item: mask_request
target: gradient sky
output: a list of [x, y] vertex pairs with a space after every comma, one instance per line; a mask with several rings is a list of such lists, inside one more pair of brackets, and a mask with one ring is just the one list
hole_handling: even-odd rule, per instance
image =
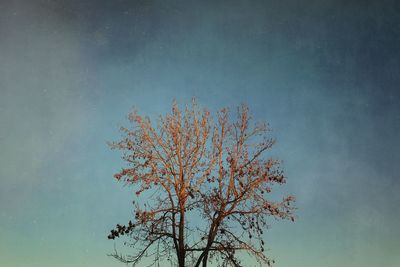
[[225, 106], [234, 107], [243, 102], [248, 104], [255, 120], [268, 120], [278, 141], [272, 153], [283, 160], [288, 182], [281, 191], [297, 196], [298, 221], [277, 223], [265, 234], [270, 255], [277, 260], [276, 267], [297, 267], [346, 266], [353, 267], [400, 266], [400, 183], [399, 179], [400, 147], [400, 5], [394, 1], [118, 1], [11, 1], [1, 0], [0, 9], [0, 265], [9, 267], [88, 266], [123, 266], [105, 255], [113, 251], [114, 243], [105, 237], [116, 223], [123, 223], [130, 219], [132, 192], [115, 181], [111, 176], [123, 166], [118, 152], [110, 151], [105, 142], [119, 138], [118, 127], [127, 123], [126, 116], [134, 105], [142, 114], [153, 116], [168, 112], [175, 97], [181, 105], [196, 95], [200, 105], [215, 110]]

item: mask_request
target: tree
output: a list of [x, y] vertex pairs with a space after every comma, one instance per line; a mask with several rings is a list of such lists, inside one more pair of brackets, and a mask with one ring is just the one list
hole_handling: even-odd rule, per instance
[[265, 154], [275, 143], [274, 139], [268, 137], [269, 127], [264, 123], [252, 123], [247, 106], [238, 107], [237, 118], [234, 122], [230, 122], [228, 109], [224, 108], [217, 113], [215, 122], [211, 120], [209, 110], [199, 110], [195, 99], [182, 112], [174, 100], [171, 113], [160, 117], [154, 127], [149, 118], [141, 116], [135, 111], [128, 116], [133, 127], [120, 129], [123, 136], [120, 141], [110, 143], [111, 148], [123, 150], [123, 160], [127, 162], [127, 167], [114, 175], [117, 180], [134, 187], [136, 196], [134, 218], [125, 225], [117, 225], [107, 238], [114, 239], [123, 235], [128, 236], [128, 243], [133, 249], [133, 254], [124, 256], [115, 252], [112, 256], [125, 263], [137, 264], [145, 257], [150, 257], [154, 266], [165, 259], [178, 266], [207, 266], [208, 262], [213, 259], [221, 266], [241, 266], [240, 259], [244, 252], [253, 256], [256, 260], [269, 266], [274, 262], [264, 254], [263, 232], [267, 226], [267, 218], [286, 219], [294, 221], [293, 196], [288, 196], [278, 201], [271, 194], [274, 185], [286, 183], [278, 160], [266, 157]]

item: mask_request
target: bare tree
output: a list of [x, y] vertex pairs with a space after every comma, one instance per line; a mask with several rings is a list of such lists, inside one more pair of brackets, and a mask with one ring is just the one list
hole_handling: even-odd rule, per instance
[[163, 260], [168, 260], [175, 266], [205, 266], [213, 259], [221, 266], [240, 266], [240, 256], [245, 252], [251, 255], [260, 262], [269, 265], [273, 263], [264, 253], [263, 231], [267, 226], [267, 217], [294, 220], [293, 196], [288, 196], [278, 201], [271, 193], [274, 185], [285, 183], [285, 178], [277, 160], [265, 157], [265, 153], [274, 145], [274, 139], [268, 138], [268, 126], [264, 123], [251, 124], [248, 109], [245, 105], [238, 108], [237, 120], [230, 122], [228, 110], [224, 108], [216, 115], [216, 122], [212, 122], [209, 111], [199, 109], [194, 99], [191, 106], [181, 111], [174, 100], [171, 114], [160, 116], [157, 125], [153, 126], [149, 118], [140, 116], [137, 112], [132, 112], [129, 116], [132, 128], [121, 128], [123, 137], [121, 141], [110, 143], [112, 148], [122, 150], [127, 166], [115, 175], [115, 179], [134, 186], [138, 200], [135, 204], [134, 218], [125, 225], [117, 225], [107, 238], [112, 239], [126, 234], [134, 254], [124, 256], [115, 252], [112, 256], [125, 263], [138, 264], [144, 256], [152, 258], [152, 264], [157, 265]]

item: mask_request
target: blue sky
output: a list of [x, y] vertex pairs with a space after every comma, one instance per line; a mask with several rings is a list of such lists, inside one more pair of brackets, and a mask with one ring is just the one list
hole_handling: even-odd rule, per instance
[[183, 105], [195, 95], [201, 106], [214, 110], [227, 106], [233, 108], [241, 103], [247, 103], [255, 119], [269, 122], [278, 141], [272, 153], [283, 160], [288, 181], [281, 193], [293, 193], [297, 198], [299, 220], [295, 223], [274, 223], [266, 235], [270, 255], [277, 260], [276, 266], [399, 266], [400, 230], [396, 226], [400, 218], [399, 175], [400, 83], [400, 21], [398, 17], [400, 6], [394, 1], [300, 1], [28, 1], [2, 1], [0, 7], [0, 264], [6, 266], [121, 266], [105, 254], [112, 252], [114, 244], [105, 237], [116, 223], [123, 223], [130, 219], [132, 192], [115, 181], [112, 176], [123, 164], [117, 152], [109, 150], [105, 142], [119, 138], [118, 127], [127, 123], [126, 116], [134, 105], [142, 114], [152, 117], [169, 112], [173, 98]]

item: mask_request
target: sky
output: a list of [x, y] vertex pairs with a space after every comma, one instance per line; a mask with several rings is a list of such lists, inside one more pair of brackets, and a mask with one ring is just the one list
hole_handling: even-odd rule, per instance
[[347, 266], [351, 267], [400, 266], [400, 229], [397, 224], [400, 220], [400, 142], [399, 138], [400, 122], [400, 5], [394, 1], [286, 1], [99, 1], [1, 0], [0, 5], [0, 265], [9, 267], [86, 266], [109, 267], [122, 265], [106, 255], [114, 251], [114, 241], [107, 240], [108, 232], [118, 223], [124, 223], [131, 218], [133, 190], [118, 183], [112, 177], [123, 165], [120, 154], [109, 149], [105, 142], [119, 139], [119, 126], [127, 124], [127, 115], [133, 107], [152, 118], [169, 112], [174, 97], [182, 106], [196, 96], [200, 105], [214, 111], [226, 106], [233, 109], [242, 103], [247, 104], [254, 119], [268, 121], [278, 142], [271, 153], [281, 159], [288, 181], [281, 189], [282, 194], [290, 193], [296, 196], [298, 220], [294, 223], [275, 221], [265, 235], [270, 256], [276, 260], [275, 267], [291, 267]]

